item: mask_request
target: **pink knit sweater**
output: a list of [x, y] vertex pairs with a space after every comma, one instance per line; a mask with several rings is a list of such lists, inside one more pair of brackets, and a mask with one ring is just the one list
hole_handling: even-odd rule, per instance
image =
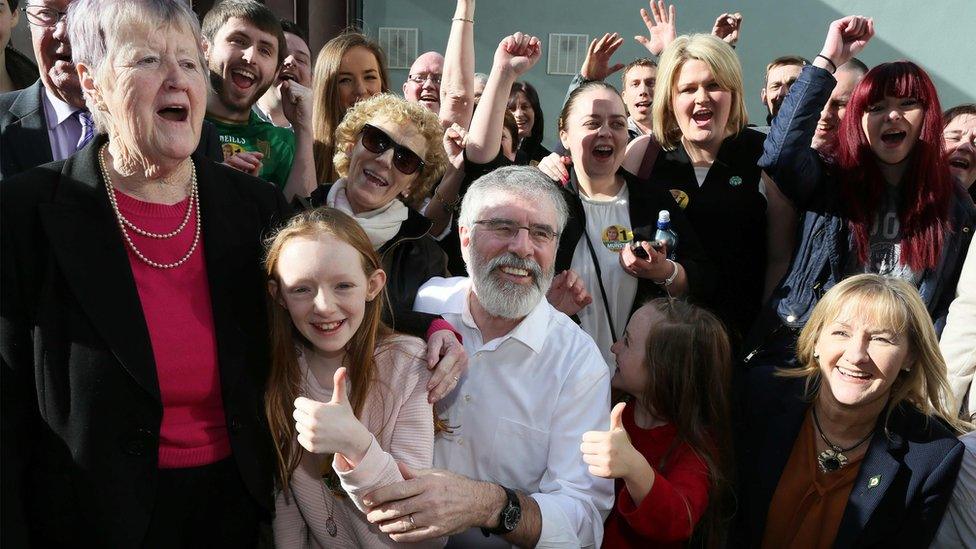
[[[143, 262], [127, 247], [127, 253], [150, 337], [163, 409], [158, 451], [159, 467], [163, 469], [196, 467], [216, 462], [229, 456], [231, 449], [224, 413], [210, 290], [205, 261], [203, 240], [184, 264], [172, 269], [158, 269]], [[189, 205], [189, 198], [175, 205], [168, 205], [145, 202], [116, 191], [119, 210], [137, 226], [148, 231], [166, 233], [178, 227]], [[125, 229], [139, 250], [154, 261], [165, 263], [178, 261], [191, 247], [195, 230], [195, 210], [181, 233], [170, 239], [153, 239]]]
[[[365, 456], [355, 469], [343, 472], [333, 463], [333, 467], [349, 497], [337, 498], [323, 485], [320, 472], [324, 456], [305, 453], [291, 480], [291, 496], [287, 504], [282, 492], [276, 497], [276, 516], [273, 524], [276, 547], [280, 549], [305, 548], [375, 548], [400, 546], [366, 520], [361, 498], [378, 488], [403, 480], [395, 461], [401, 461], [414, 470], [428, 468], [432, 466], [434, 433], [432, 405], [427, 402], [426, 384], [429, 378], [425, 360], [426, 346], [420, 339], [396, 334], [379, 344], [376, 354], [376, 375], [373, 388], [368, 395], [360, 419], [375, 437]], [[332, 394], [331, 388], [323, 388], [309, 372], [305, 360], [299, 356], [299, 365], [305, 373], [306, 397], [322, 402], [330, 401]], [[325, 528], [330, 509], [337, 527], [337, 537], [330, 536]], [[424, 544], [411, 544], [410, 547], [442, 547], [446, 540], [440, 539]]]

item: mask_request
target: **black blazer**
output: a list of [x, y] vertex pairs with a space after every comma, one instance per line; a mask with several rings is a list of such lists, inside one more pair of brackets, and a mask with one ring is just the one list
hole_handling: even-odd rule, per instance
[[[22, 90], [0, 94], [0, 181], [27, 170], [53, 161], [43, 104], [44, 87], [39, 78], [33, 85]], [[211, 123], [204, 121], [197, 153], [219, 163], [224, 161], [216, 128]]]
[[[963, 454], [964, 447], [939, 420], [927, 418], [912, 406], [903, 403], [893, 410], [885, 428], [885, 414], [881, 415], [855, 481], [833, 545], [837, 548], [882, 547], [924, 548], [928, 546], [935, 534], [951, 495]], [[730, 539], [735, 547], [759, 547], [765, 530], [768, 509], [810, 404], [802, 398], [804, 386], [803, 379], [774, 377], [771, 366], [737, 370], [736, 389], [738, 408], [734, 435], [737, 463], [737, 513]]]
[[[0, 380], [2, 391], [2, 545], [22, 548], [43, 538], [44, 544], [131, 547], [139, 546], [149, 524], [157, 486], [157, 453], [162, 407], [150, 339], [124, 244], [97, 165], [97, 150], [106, 138], [99, 135], [89, 146], [67, 160], [44, 165], [4, 181], [0, 188], [0, 311]], [[223, 404], [234, 460], [250, 495], [270, 513], [274, 459], [262, 404], [269, 363], [268, 334], [265, 307], [266, 279], [261, 270], [262, 238], [290, 213], [282, 196], [272, 185], [195, 155], [202, 220], [202, 238], [211, 293]]]

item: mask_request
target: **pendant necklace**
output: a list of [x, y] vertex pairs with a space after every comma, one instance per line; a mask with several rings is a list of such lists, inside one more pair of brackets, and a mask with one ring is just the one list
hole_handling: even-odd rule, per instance
[[[323, 475], [321, 481], [321, 488], [325, 502], [329, 509], [329, 513], [325, 523], [327, 533], [332, 537], [337, 537], [337, 525], [334, 519], [334, 511], [336, 503], [334, 494], [331, 498], [328, 493], [334, 493], [333, 487], [332, 486], [334, 477], [330, 475]], [[326, 489], [328, 486], [328, 492]]]
[[826, 437], [820, 424], [815, 405], [813, 406], [812, 411], [815, 424], [819, 435], [827, 446], [827, 448], [817, 456], [817, 461], [822, 472], [827, 473], [833, 472], [842, 468], [847, 464], [848, 460], [844, 453], [855, 449], [870, 439], [873, 435], [873, 431], [869, 432], [865, 437], [853, 445], [847, 448], [843, 448], [833, 443]]

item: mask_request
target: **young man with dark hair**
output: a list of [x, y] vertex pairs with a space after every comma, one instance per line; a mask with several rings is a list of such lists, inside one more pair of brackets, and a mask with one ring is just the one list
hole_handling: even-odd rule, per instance
[[312, 56], [304, 33], [295, 23], [288, 20], [280, 20], [286, 43], [286, 56], [274, 84], [261, 97], [252, 109], [263, 120], [283, 128], [292, 128], [291, 122], [285, 116], [282, 101], [281, 85], [286, 81], [290, 81], [292, 90], [301, 92], [306, 98], [310, 98], [310, 90], [312, 78]]
[[276, 80], [287, 55], [287, 42], [279, 20], [268, 8], [254, 0], [222, 0], [207, 13], [203, 20], [204, 49], [209, 66], [213, 91], [208, 99], [207, 119], [215, 125], [219, 133], [226, 164], [269, 181], [283, 190], [286, 198], [290, 199], [296, 195], [307, 196], [314, 186], [314, 165], [311, 159], [311, 104], [300, 93], [294, 92], [288, 81], [282, 84], [283, 110], [295, 131], [290, 131], [263, 120], [252, 111], [253, 106]]
[[761, 91], [761, 98], [767, 109], [767, 124], [769, 124], [776, 115], [783, 100], [789, 92], [790, 87], [800, 74], [802, 67], [810, 64], [808, 60], [799, 56], [783, 56], [773, 60], [766, 68], [764, 85]]
[[628, 131], [630, 139], [651, 133], [651, 123], [652, 115], [651, 111], [657, 72], [657, 63], [649, 58], [644, 57], [633, 60], [623, 69], [622, 78], [621, 96], [625, 103], [628, 113]]

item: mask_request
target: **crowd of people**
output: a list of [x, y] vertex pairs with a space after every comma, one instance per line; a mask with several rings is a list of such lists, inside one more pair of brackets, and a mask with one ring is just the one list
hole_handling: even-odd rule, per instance
[[[785, 52], [767, 65], [763, 82], [745, 82], [735, 45], [748, 38], [741, 13], [720, 14], [710, 33], [677, 34], [677, 9], [657, 0], [640, 10], [647, 56], [621, 63], [613, 57], [625, 39], [612, 31], [594, 39], [548, 133], [558, 139], [550, 152], [538, 92], [524, 78], [543, 55], [541, 40], [517, 31], [498, 42], [487, 75], [475, 70], [475, 0], [457, 0], [445, 50], [418, 55], [398, 95], [379, 44], [361, 32], [343, 31], [313, 55], [302, 29], [254, 0], [220, 0], [201, 18], [178, 0], [0, 0], [0, 371], [2, 442], [2, 543], [11, 547], [651, 547], [966, 547], [976, 545], [976, 119], [976, 104], [944, 108], [927, 70], [907, 59], [867, 66], [857, 58], [876, 34], [872, 18], [850, 15], [828, 23], [820, 52]], [[27, 20], [37, 65], [9, 46], [10, 27]], [[744, 98], [758, 91], [767, 112], [751, 125]]]

